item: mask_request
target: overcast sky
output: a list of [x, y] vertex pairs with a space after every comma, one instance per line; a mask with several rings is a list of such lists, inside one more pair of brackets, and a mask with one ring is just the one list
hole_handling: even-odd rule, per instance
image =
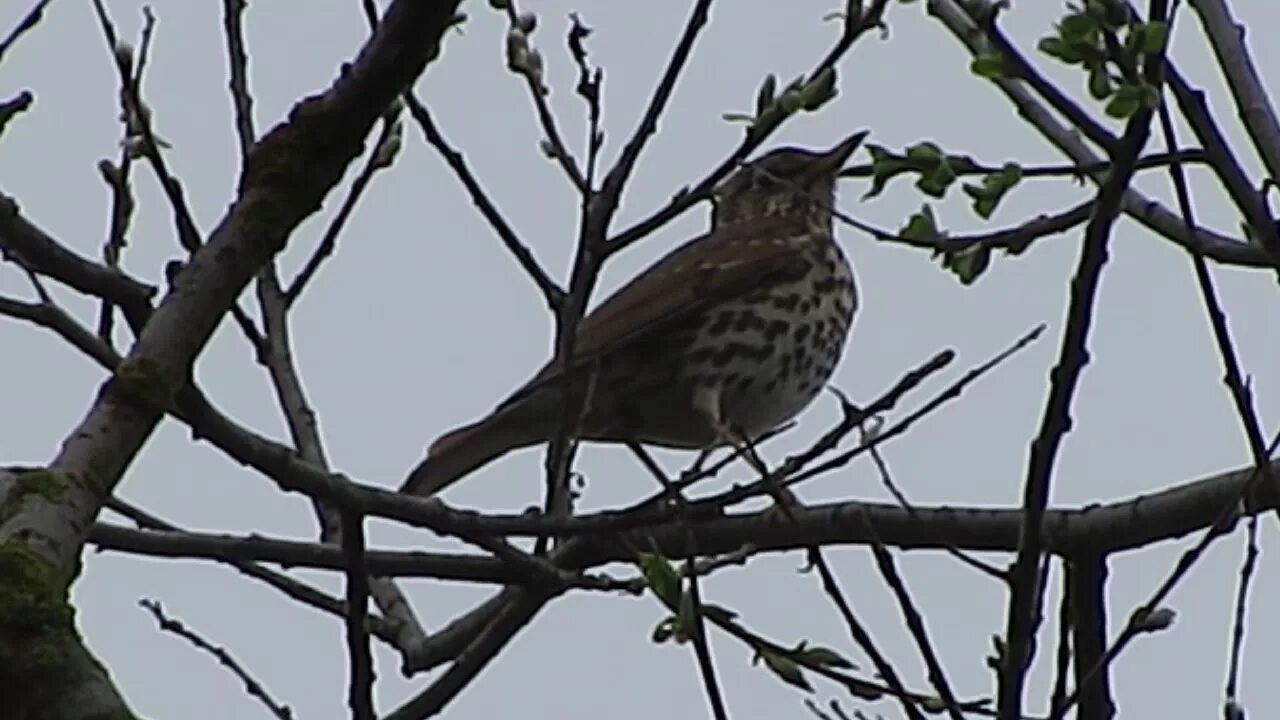
[[[545, 361], [553, 331], [539, 295], [469, 203], [447, 167], [410, 124], [398, 164], [379, 175], [293, 319], [297, 356], [335, 468], [363, 481], [394, 488], [435, 435], [485, 412]], [[947, 346], [960, 354], [949, 378], [989, 357], [1039, 322], [1050, 328], [1039, 343], [884, 450], [898, 484], [919, 504], [1006, 506], [1020, 503], [1028, 444], [1039, 422], [1079, 247], [1079, 231], [1042, 241], [1021, 258], [999, 258], [976, 286], [963, 287], [924, 252], [883, 245], [845, 227], [839, 237], [854, 263], [864, 302], [833, 384], [868, 402], [909, 368]], [[1249, 457], [1185, 252], [1123, 220], [1115, 230], [1084, 376], [1052, 489], [1057, 507], [1116, 500], [1248, 463]], [[232, 674], [156, 625], [135, 603], [148, 597], [232, 653], [301, 719], [344, 717], [347, 664], [341, 624], [215, 564], [89, 554], [74, 593], [80, 628], [137, 713], [154, 718], [264, 718]], [[95, 163], [117, 155], [116, 76], [89, 3], [62, 1], [0, 64], [0, 97], [31, 88], [37, 104], [9, 126], [0, 145], [0, 189], [17, 197], [27, 217], [83, 255], [98, 256], [110, 203]], [[691, 651], [647, 639], [663, 613], [652, 599], [576, 594], [547, 607], [450, 709], [449, 718], [489, 718], [515, 710], [534, 717], [701, 717], [706, 707]], [[968, 74], [969, 56], [921, 4], [893, 4], [888, 41], [867, 36], [840, 64], [840, 97], [821, 111], [790, 121], [774, 142], [826, 146], [857, 128], [893, 149], [927, 139], [991, 163], [1062, 161], [991, 86]], [[720, 115], [751, 110], [758, 82], [769, 72], [785, 80], [811, 68], [839, 31], [821, 18], [841, 2], [719, 2], [624, 202], [619, 223], [639, 219], [733, 150], [742, 132]], [[571, 260], [577, 197], [536, 147], [540, 136], [523, 83], [503, 69], [504, 20], [485, 3], [472, 1], [463, 34], [453, 33], [417, 89], [541, 262], [562, 278]], [[145, 95], [202, 232], [212, 227], [232, 200], [238, 171], [219, 3], [161, 0]], [[1171, 598], [1180, 618], [1174, 630], [1138, 640], [1114, 668], [1121, 717], [1205, 718], [1219, 713], [1243, 534], [1218, 542]], [[120, 484], [120, 496], [186, 528], [309, 539], [316, 535], [310, 504], [229, 461], [166, 420]], [[606, 151], [610, 160], [636, 122], [687, 14], [687, 2], [525, 2], [542, 20], [537, 35], [564, 135], [579, 147], [585, 124], [562, 34], [571, 10], [595, 28], [588, 47], [605, 72]], [[295, 100], [324, 87], [366, 37], [356, 0], [253, 2], [245, 19], [258, 131], [282, 120]], [[104, 375], [53, 335], [0, 319], [0, 461], [46, 463], [90, 403]], [[912, 552], [900, 562], [959, 695], [973, 698], [995, 691], [983, 658], [1004, 626], [1003, 588], [940, 553]], [[709, 579], [703, 598], [737, 609], [746, 625], [786, 645], [805, 639], [835, 647], [867, 666], [799, 554], [759, 558]], [[1266, 272], [1219, 269], [1215, 274], [1268, 435], [1280, 413], [1280, 297]], [[233, 325], [226, 322], [198, 363], [198, 381], [223, 410], [260, 433], [286, 439], [270, 385]], [[1277, 534], [1270, 516], [1262, 524], [1263, 557], [1253, 589], [1242, 688], [1251, 718], [1280, 716], [1274, 605], [1280, 601]], [[895, 604], [862, 548], [829, 554], [855, 607], [911, 688], [929, 690]], [[801, 694], [750, 663], [750, 651], [724, 635], [713, 635], [713, 650], [733, 717], [807, 717]], [[527, 450], [491, 466], [447, 494], [449, 502], [490, 510], [519, 510], [541, 498], [540, 453]], [[124, 266], [138, 277], [158, 283], [164, 262], [180, 256], [167, 208], [151, 175], [139, 168], [137, 213]], [[1020, 186], [988, 225], [972, 218], [962, 197], [934, 204], [944, 226], [959, 231], [1007, 225], [1073, 204], [1086, 196], [1070, 181], [1041, 181]], [[622, 451], [590, 447], [578, 466], [589, 478], [583, 508], [617, 507], [652, 492], [652, 479]], [[1110, 583], [1111, 634], [1171, 569], [1182, 542], [1114, 558]], [[1241, 149], [1244, 138], [1191, 11], [1185, 10], [1172, 53]], [[707, 224], [700, 208], [609, 264], [600, 289], [608, 291]], [[896, 229], [922, 200], [904, 179], [875, 201], [859, 202], [866, 185], [850, 180], [839, 195], [842, 211]], [[493, 590], [416, 581], [408, 586], [425, 624], [436, 628]], [[863, 462], [802, 487], [805, 501], [883, 497], [873, 465]], [[1280, 59], [1261, 44], [1262, 29], [1280, 27], [1280, 4], [1243, 0], [1233, 9], [1251, 24], [1260, 72], [1276, 88]], [[1007, 32], [1028, 51], [1062, 11], [1059, 2], [1022, 2], [1004, 19]], [[776, 461], [839, 417], [834, 401], [824, 397], [765, 454]], [[379, 648], [377, 705], [389, 712], [429, 678], [401, 679], [395, 656]], [[343, 196], [334, 192], [322, 212], [295, 232], [282, 264], [289, 276], [304, 261]], [[1214, 228], [1235, 233], [1238, 217], [1202, 175], [1194, 188], [1197, 217]], [[1043, 712], [1052, 675], [1053, 609], [1041, 640], [1028, 711]], [[371, 540], [385, 547], [443, 547], [430, 535], [374, 523]], [[109, 2], [124, 38], [138, 36], [139, 2]], [[0, 266], [0, 294], [29, 298], [21, 272]], [[0, 2], [0, 33], [25, 13], [28, 1]], [[1078, 96], [1084, 80], [1073, 71], [1041, 63]], [[91, 323], [95, 305], [59, 292], [69, 308]], [[338, 591], [341, 578], [303, 571], [297, 575]], [[1167, 198], [1164, 175], [1149, 174], [1141, 187]], [[900, 707], [884, 700], [865, 708], [897, 718]], [[819, 680], [817, 699], [847, 696]], [[1259, 165], [1247, 150], [1240, 157], [1256, 179]], [[662, 454], [671, 469], [687, 456]]]

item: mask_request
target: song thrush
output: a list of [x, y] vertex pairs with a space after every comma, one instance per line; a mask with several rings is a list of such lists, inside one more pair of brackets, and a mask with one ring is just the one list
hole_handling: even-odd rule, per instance
[[[824, 153], [789, 147], [775, 150], [738, 169], [716, 191], [712, 231], [673, 250], [590, 312], [579, 325], [568, 380], [581, 382], [587, 400], [575, 435], [584, 440], [643, 443], [673, 448], [704, 449], [754, 439], [788, 421], [807, 407], [825, 385], [842, 353], [857, 303], [852, 269], [833, 237], [832, 218], [837, 173], [867, 133], [856, 133]], [[553, 360], [483, 419], [439, 437], [401, 489], [417, 495], [433, 495], [474, 470], [512, 450], [553, 439], [564, 421], [564, 368]]]

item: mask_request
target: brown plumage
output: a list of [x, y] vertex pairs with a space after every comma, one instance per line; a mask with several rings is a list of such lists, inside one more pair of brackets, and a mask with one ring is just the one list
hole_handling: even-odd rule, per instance
[[[631, 440], [665, 447], [701, 449], [722, 445], [739, 438], [753, 439], [792, 419], [814, 399], [829, 378], [841, 354], [857, 301], [852, 272], [831, 231], [836, 175], [866, 134], [858, 132], [824, 153], [784, 147], [740, 168], [718, 190], [712, 231], [678, 247], [604, 301], [580, 322], [570, 372], [589, 399], [576, 435], [585, 440], [620, 442]], [[440, 436], [401, 489], [417, 495], [432, 495], [510, 450], [552, 440], [563, 422], [564, 368], [552, 361], [483, 419]]]

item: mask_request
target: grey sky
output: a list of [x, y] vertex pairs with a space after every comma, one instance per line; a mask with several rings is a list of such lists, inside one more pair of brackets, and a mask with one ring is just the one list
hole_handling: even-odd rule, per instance
[[[379, 176], [293, 319], [296, 351], [335, 468], [368, 482], [394, 487], [436, 434], [485, 412], [550, 353], [551, 323], [537, 293], [473, 209], [453, 176], [410, 122], [397, 166]], [[1020, 503], [1028, 443], [1038, 424], [1079, 245], [1079, 232], [1041, 241], [1020, 259], [999, 258], [976, 286], [964, 288], [922, 252], [881, 245], [843, 227], [865, 302], [833, 384], [867, 401], [943, 346], [960, 353], [951, 377], [994, 354], [1038, 322], [1050, 325], [1040, 342], [885, 450], [896, 480], [916, 503], [999, 506]], [[1184, 252], [1124, 220], [1115, 232], [1086, 370], [1052, 492], [1058, 506], [1115, 500], [1249, 462], [1247, 445], [1223, 385], [1217, 353]], [[346, 663], [341, 624], [213, 564], [90, 554], [74, 591], [81, 629], [139, 714], [158, 718], [246, 718], [264, 715], [229, 673], [155, 625], [135, 602], [147, 596], [231, 652], [302, 719], [345, 716]], [[37, 105], [7, 128], [0, 150], [0, 188], [18, 198], [27, 217], [80, 253], [98, 255], [110, 201], [94, 163], [117, 154], [116, 78], [89, 3], [62, 1], [0, 64], [0, 97], [30, 87]], [[690, 650], [650, 644], [648, 631], [663, 615], [654, 600], [578, 594], [548, 606], [451, 708], [448, 717], [483, 718], [517, 710], [536, 717], [701, 717], [706, 705]], [[840, 65], [840, 97], [820, 113], [793, 119], [773, 142], [821, 146], [861, 127], [892, 149], [926, 139], [990, 162], [1062, 162], [994, 89], [968, 73], [968, 53], [917, 3], [890, 8], [891, 39], [865, 38]], [[749, 109], [765, 73], [787, 79], [811, 68], [839, 30], [820, 19], [839, 2], [720, 2], [624, 201], [620, 224], [643, 216], [734, 148], [742, 131], [719, 116]], [[506, 23], [484, 3], [472, 1], [464, 34], [454, 34], [417, 89], [541, 262], [559, 277], [569, 265], [577, 218], [576, 196], [536, 147], [540, 134], [522, 83], [505, 71], [501, 52]], [[238, 168], [218, 2], [156, 1], [159, 22], [144, 93], [201, 229], [209, 230], [233, 196]], [[1242, 534], [1223, 539], [1172, 597], [1180, 619], [1174, 630], [1138, 641], [1114, 669], [1121, 717], [1210, 717], [1219, 711]], [[562, 129], [577, 149], [586, 133], [562, 32], [571, 9], [595, 29], [588, 46], [605, 73], [607, 157], [630, 132], [685, 21], [687, 3], [525, 2], [542, 20], [537, 34]], [[120, 487], [122, 496], [180, 525], [212, 531], [314, 538], [311, 508], [165, 422]], [[297, 98], [323, 88], [366, 35], [356, 0], [253, 2], [246, 18], [258, 132], [278, 123]], [[103, 374], [51, 335], [5, 320], [0, 323], [0, 405], [0, 454], [5, 463], [43, 463], [86, 408]], [[900, 561], [959, 694], [973, 698], [995, 689], [982, 659], [1005, 621], [1002, 588], [939, 553], [910, 553]], [[866, 665], [799, 555], [763, 557], [709, 579], [703, 595], [740, 612], [746, 625], [786, 645], [806, 639], [835, 647]], [[1280, 309], [1273, 277], [1258, 271], [1218, 270], [1215, 274], [1267, 433], [1280, 405]], [[221, 409], [262, 433], [286, 438], [270, 386], [234, 327], [226, 322], [198, 364], [199, 382]], [[1272, 518], [1260, 523], [1264, 555], [1253, 589], [1242, 697], [1253, 718], [1280, 715], [1273, 644], [1280, 577], [1268, 554], [1278, 547]], [[894, 603], [861, 548], [830, 553], [853, 604], [912, 688], [928, 684]], [[733, 717], [806, 717], [800, 694], [749, 663], [751, 653], [728, 637], [714, 635], [713, 648]], [[530, 451], [504, 459], [448, 493], [449, 502], [491, 510], [519, 510], [541, 498], [540, 453]], [[148, 172], [135, 174], [139, 208], [124, 265], [137, 276], [156, 282], [165, 261], [180, 256], [167, 206]], [[622, 451], [590, 447], [578, 466], [590, 479], [583, 508], [619, 506], [651, 491], [652, 480]], [[1113, 631], [1170, 570], [1181, 542], [1115, 559], [1110, 592]], [[1192, 12], [1183, 10], [1172, 57], [1207, 96], [1237, 147], [1246, 147]], [[1003, 204], [990, 228], [1065, 207], [1085, 196], [1068, 180], [1026, 182]], [[617, 259], [604, 271], [603, 292], [706, 225], [701, 208]], [[904, 179], [874, 201], [859, 203], [865, 184], [848, 182], [840, 209], [892, 229], [922, 202]], [[493, 591], [418, 581], [408, 586], [425, 623], [435, 628]], [[884, 496], [872, 465], [862, 462], [801, 489], [806, 501]], [[1232, 9], [1251, 25], [1259, 69], [1275, 88], [1280, 61], [1260, 47], [1261, 28], [1280, 27], [1280, 4], [1241, 0]], [[1005, 20], [1006, 30], [1024, 50], [1047, 32], [1061, 4], [1023, 0]], [[765, 453], [776, 460], [824, 428], [839, 410], [824, 398]], [[1233, 233], [1238, 220], [1204, 173], [1197, 173], [1195, 208], [1204, 224]], [[389, 711], [426, 680], [401, 680], [394, 656], [378, 649], [378, 708]], [[342, 195], [334, 193], [322, 213], [298, 229], [282, 262], [290, 276], [310, 252]], [[1052, 611], [1033, 675], [1030, 711], [1040, 713], [1052, 674]], [[444, 547], [426, 534], [375, 524], [371, 538], [384, 546]], [[958, 192], [934, 208], [951, 230], [981, 229]], [[124, 37], [137, 38], [139, 2], [109, 2]], [[0, 266], [0, 294], [26, 296], [21, 272]], [[0, 3], [0, 30], [12, 27], [29, 3]], [[1083, 79], [1045, 61], [1047, 71], [1078, 93]], [[93, 320], [93, 304], [58, 293], [81, 318]], [[1164, 175], [1148, 174], [1141, 187], [1167, 198]], [[818, 682], [818, 699], [846, 697], [838, 687]], [[307, 572], [298, 574], [337, 590], [338, 578]], [[901, 710], [886, 700], [870, 708], [895, 718]], [[662, 454], [673, 469], [684, 455]], [[1240, 155], [1257, 178], [1255, 157]]]

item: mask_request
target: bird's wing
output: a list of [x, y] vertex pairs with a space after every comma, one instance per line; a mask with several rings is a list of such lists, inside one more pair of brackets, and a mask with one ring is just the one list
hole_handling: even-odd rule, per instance
[[[797, 243], [788, 242], [805, 230], [794, 221], [780, 220], [746, 223], [746, 227], [728, 226], [696, 238], [677, 248], [612, 295], [583, 319], [576, 334], [572, 368], [577, 369], [632, 342], [657, 333], [711, 306], [749, 292], [765, 284], [801, 277], [807, 268]], [[502, 404], [508, 405], [563, 376], [562, 366], [553, 360]]]

